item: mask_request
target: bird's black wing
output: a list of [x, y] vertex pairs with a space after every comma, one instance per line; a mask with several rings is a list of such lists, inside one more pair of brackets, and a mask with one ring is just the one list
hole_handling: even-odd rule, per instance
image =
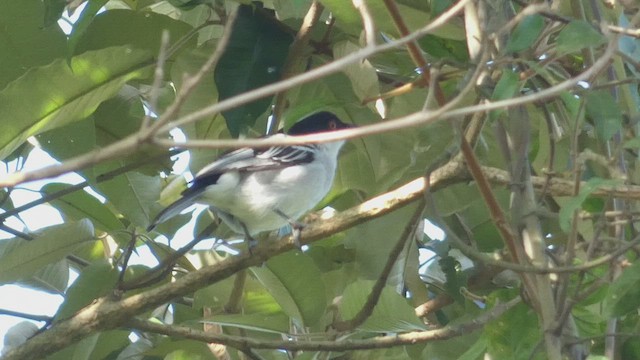
[[196, 191], [217, 183], [219, 177], [225, 173], [233, 171], [242, 172], [254, 172], [281, 169], [292, 166], [308, 163], [314, 160], [314, 145], [296, 145], [292, 146], [276, 146], [265, 149], [258, 149], [244, 148], [233, 151], [223, 155], [215, 161], [198, 172], [191, 183], [191, 187], [186, 192]]

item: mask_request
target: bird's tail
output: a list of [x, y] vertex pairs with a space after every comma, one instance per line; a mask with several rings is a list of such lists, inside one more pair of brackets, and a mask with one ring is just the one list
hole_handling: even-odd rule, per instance
[[148, 232], [152, 231], [158, 224], [162, 223], [175, 216], [193, 204], [195, 199], [200, 193], [194, 192], [185, 191], [180, 199], [174, 202], [164, 209], [158, 214], [147, 228]]

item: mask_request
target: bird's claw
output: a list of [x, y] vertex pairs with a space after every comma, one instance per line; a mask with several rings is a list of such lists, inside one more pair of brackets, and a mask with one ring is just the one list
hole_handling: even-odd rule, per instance
[[292, 235], [295, 246], [300, 250], [302, 250], [302, 244], [300, 243], [301, 235], [302, 230], [307, 226], [303, 223], [299, 222], [295, 221], [297, 222], [293, 222], [290, 224], [292, 229]]

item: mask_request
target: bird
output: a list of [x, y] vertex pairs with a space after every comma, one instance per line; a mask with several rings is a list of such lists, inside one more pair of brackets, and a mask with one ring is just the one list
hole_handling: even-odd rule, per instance
[[[336, 172], [338, 154], [345, 143], [344, 139], [324, 143], [266, 147], [262, 148], [242, 148], [228, 152], [200, 170], [182, 193], [180, 198], [161, 211], [146, 230], [151, 231], [159, 224], [178, 214], [194, 203], [208, 205], [212, 211], [236, 233], [245, 235], [251, 249], [256, 243], [254, 236], [259, 233], [279, 229], [288, 224], [298, 229], [302, 225], [296, 221], [321, 201], [331, 189]], [[286, 134], [281, 132], [269, 137], [274, 139], [341, 130], [354, 127], [343, 122], [333, 112], [319, 111], [306, 117], [292, 126]]]

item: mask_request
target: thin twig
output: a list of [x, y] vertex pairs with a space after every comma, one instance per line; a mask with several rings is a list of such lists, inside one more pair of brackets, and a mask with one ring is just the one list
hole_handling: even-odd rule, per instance
[[[167, 50], [169, 42], [169, 31], [163, 30], [161, 37], [161, 41], [154, 74], [154, 79], [149, 92], [149, 107], [151, 111], [157, 113], [158, 111], [157, 105], [161, 87], [164, 76], [164, 68], [167, 58]], [[151, 114], [146, 114], [143, 118], [141, 125], [142, 129], [146, 128], [149, 124], [151, 120]]]
[[0, 309], [0, 315], [4, 315], [9, 316], [22, 318], [37, 321], [49, 322], [53, 319], [52, 317], [44, 315], [30, 314], [11, 310], [5, 309]]
[[204, 229], [190, 242], [181, 248], [172, 253], [164, 259], [155, 267], [148, 272], [133, 280], [128, 283], [124, 283], [119, 286], [119, 289], [125, 291], [149, 286], [161, 280], [172, 271], [173, 267], [178, 260], [192, 249], [198, 243], [210, 235], [217, 226], [217, 223], [211, 223]]
[[292, 351], [345, 351], [387, 348], [403, 345], [415, 344], [448, 339], [480, 329], [488, 323], [496, 319], [520, 302], [520, 298], [516, 297], [504, 303], [497, 304], [493, 308], [467, 323], [448, 325], [440, 329], [382, 336], [361, 340], [334, 340], [316, 341], [306, 340], [292, 341], [288, 340], [278, 341], [259, 340], [251, 337], [241, 337], [210, 333], [185, 327], [160, 324], [148, 320], [134, 319], [128, 322], [127, 326], [131, 329], [167, 335], [173, 337], [181, 337], [209, 343], [214, 342], [228, 345], [239, 349], [243, 348], [260, 349], [272, 349]]
[[376, 31], [375, 24], [367, 6], [366, 2], [363, 0], [352, 0], [353, 5], [359, 12], [362, 19], [365, 35], [365, 43], [367, 47], [371, 47], [375, 46], [377, 33]]
[[[430, 78], [430, 74], [427, 68], [428, 64], [421, 51], [415, 41], [408, 41], [406, 44], [410, 56], [413, 61], [420, 70], [420, 75], [424, 82], [422, 85], [427, 85], [437, 80]], [[411, 34], [398, 8], [395, 0], [384, 0], [384, 3], [398, 30], [400, 35], [404, 37]], [[444, 94], [440, 86], [436, 84], [435, 89], [435, 97], [439, 105], [443, 105], [446, 101]]]
[[38, 205], [52, 201], [69, 194], [83, 189], [94, 184], [110, 180], [117, 176], [149, 164], [159, 160], [165, 159], [168, 157], [176, 155], [184, 151], [185, 150], [171, 150], [167, 153], [164, 153], [159, 155], [129, 164], [99, 175], [92, 181], [84, 181], [75, 185], [71, 185], [65, 189], [45, 195], [36, 200], [12, 209], [0, 214], [0, 221], [3, 221], [8, 218]]
[[239, 313], [240, 309], [240, 305], [243, 297], [245, 284], [247, 277], [247, 270], [240, 270], [236, 275], [231, 293], [227, 302], [224, 306], [225, 312], [232, 314]]

